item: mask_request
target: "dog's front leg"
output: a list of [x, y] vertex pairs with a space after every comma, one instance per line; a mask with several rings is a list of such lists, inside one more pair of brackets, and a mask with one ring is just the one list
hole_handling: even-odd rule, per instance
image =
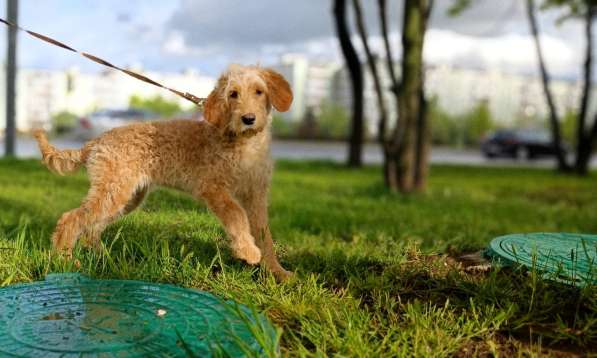
[[253, 265], [258, 264], [261, 260], [261, 253], [259, 249], [255, 244], [255, 240], [251, 234], [249, 221], [245, 211], [231, 195], [226, 189], [218, 189], [217, 190], [203, 191], [200, 195], [205, 201], [209, 208], [220, 220], [231, 240], [231, 247], [234, 254], [237, 258], [244, 260], [248, 263]]
[[278, 282], [284, 281], [292, 275], [292, 272], [285, 270], [278, 261], [268, 223], [267, 189], [257, 192], [253, 191], [248, 196], [243, 198], [242, 202], [249, 219], [251, 228], [251, 232], [256, 241], [257, 245], [261, 250], [262, 254], [262, 263], [275, 277]]

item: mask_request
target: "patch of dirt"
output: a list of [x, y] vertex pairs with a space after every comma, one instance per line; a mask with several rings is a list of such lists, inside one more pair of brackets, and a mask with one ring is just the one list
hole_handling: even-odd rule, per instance
[[492, 269], [491, 263], [482, 256], [481, 252], [477, 252], [473, 253], [460, 255], [445, 254], [441, 255], [423, 255], [409, 256], [409, 261], [420, 264], [429, 270], [431, 276], [437, 278], [445, 277], [450, 272], [458, 272], [474, 278], [483, 276]]
[[542, 347], [540, 348], [536, 345], [531, 346], [528, 342], [517, 340], [512, 337], [508, 337], [504, 335], [496, 334], [486, 341], [475, 339], [471, 340], [461, 347], [459, 351], [453, 355], [458, 358], [479, 357], [493, 357], [497, 356], [508, 357], [519, 356], [520, 350], [528, 351], [543, 356], [562, 358], [567, 358], [586, 357], [588, 352], [581, 351], [576, 347], [570, 346], [564, 346]]

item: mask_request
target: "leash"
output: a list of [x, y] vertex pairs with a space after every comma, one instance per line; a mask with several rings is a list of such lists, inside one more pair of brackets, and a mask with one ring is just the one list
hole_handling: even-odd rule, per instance
[[102, 65], [122, 72], [136, 79], [169, 91], [187, 100], [192, 102], [200, 108], [198, 109], [202, 109], [206, 99], [204, 98], [198, 97], [190, 93], [179, 91], [161, 84], [153, 80], [148, 77], [126, 69], [121, 68], [107, 61], [88, 53], [79, 51], [61, 42], [47, 36], [22, 28], [16, 24], [1, 18], [0, 21], [1, 22], [8, 26], [24, 32], [40, 40], [44, 41], [53, 45], [79, 54], [90, 60]]

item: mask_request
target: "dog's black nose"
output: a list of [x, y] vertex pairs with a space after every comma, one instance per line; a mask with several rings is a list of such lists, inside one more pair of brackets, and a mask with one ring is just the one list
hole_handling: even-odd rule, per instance
[[254, 124], [256, 118], [255, 114], [251, 113], [247, 114], [246, 114], [241, 117], [242, 122], [246, 125], [250, 125]]

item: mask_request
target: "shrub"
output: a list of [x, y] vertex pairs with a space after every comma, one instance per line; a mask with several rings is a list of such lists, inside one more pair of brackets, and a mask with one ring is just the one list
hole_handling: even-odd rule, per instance
[[562, 137], [566, 143], [572, 145], [576, 145], [576, 141], [577, 139], [576, 135], [577, 129], [577, 114], [571, 110], [567, 110], [562, 119]]
[[167, 100], [162, 97], [158, 95], [150, 98], [142, 98], [136, 95], [132, 95], [129, 100], [129, 107], [131, 108], [149, 111], [161, 116], [166, 117], [170, 117], [182, 111], [182, 109], [178, 103], [179, 102]]
[[490, 131], [496, 128], [496, 124], [491, 114], [488, 101], [482, 100], [474, 107], [467, 112], [461, 115], [452, 115], [440, 108], [436, 97], [430, 101], [429, 109], [432, 143], [436, 145], [456, 146], [460, 147], [465, 146], [473, 147], [478, 145], [483, 137]]
[[459, 130], [457, 120], [458, 119], [441, 109], [438, 104], [437, 98], [433, 98], [429, 104], [429, 112], [431, 131], [431, 136], [432, 144], [437, 145], [454, 146], [458, 144], [459, 140]]
[[344, 139], [348, 138], [350, 118], [346, 110], [340, 106], [326, 101], [322, 103], [320, 113], [318, 119], [319, 137], [331, 139]]
[[281, 138], [288, 138], [296, 136], [296, 123], [278, 114], [275, 114], [272, 120], [272, 132], [274, 137]]
[[496, 127], [489, 108], [489, 102], [486, 100], [482, 100], [464, 116], [464, 144], [468, 146], [477, 146], [485, 134]]
[[66, 133], [72, 130], [76, 127], [77, 123], [77, 116], [70, 112], [66, 111], [62, 111], [52, 115], [51, 121], [53, 130], [58, 134]]

